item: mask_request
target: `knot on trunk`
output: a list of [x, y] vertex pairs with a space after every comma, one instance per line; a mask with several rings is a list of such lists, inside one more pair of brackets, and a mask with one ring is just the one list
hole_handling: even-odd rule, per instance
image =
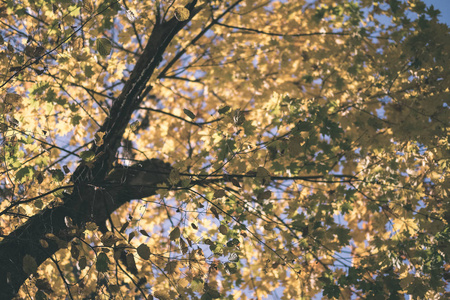
[[151, 159], [136, 163], [130, 166], [119, 165], [113, 168], [113, 170], [109, 173], [105, 179], [105, 184], [120, 188], [120, 192], [121, 196], [131, 199], [147, 197], [155, 194], [157, 188], [160, 185], [167, 182], [172, 168], [169, 163], [163, 162], [162, 160], [153, 158]]

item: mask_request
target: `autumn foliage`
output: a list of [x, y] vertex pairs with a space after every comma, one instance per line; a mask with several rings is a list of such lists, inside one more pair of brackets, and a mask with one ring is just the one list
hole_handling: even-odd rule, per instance
[[445, 299], [449, 297], [450, 265], [450, 175], [450, 40], [448, 27], [437, 22], [438, 11], [419, 0], [307, 0], [135, 0], [117, 1], [36, 0], [4, 1], [0, 5], [0, 142], [0, 299], [267, 299], [405, 299]]

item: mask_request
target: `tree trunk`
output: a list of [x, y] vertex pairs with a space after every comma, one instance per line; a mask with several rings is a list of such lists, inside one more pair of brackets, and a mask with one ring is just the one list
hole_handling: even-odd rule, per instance
[[46, 209], [42, 212], [32, 217], [23, 225], [12, 232], [0, 242], [0, 299], [4, 300], [13, 298], [29, 275], [24, 270], [24, 258], [29, 261], [28, 255], [33, 258], [38, 266], [73, 239], [80, 236], [82, 230], [72, 230], [66, 226], [66, 220], [68, 216], [74, 221], [74, 225], [80, 228], [88, 221], [94, 221], [98, 224], [106, 221], [111, 213], [123, 204], [133, 199], [151, 196], [155, 194], [157, 184], [165, 182], [170, 171], [170, 165], [154, 160], [154, 169], [145, 171], [158, 175], [147, 178], [146, 184], [137, 187], [131, 182], [126, 182], [121, 184], [108, 181], [107, 174], [111, 171], [116, 153], [132, 114], [142, 101], [141, 95], [148, 81], [161, 60], [165, 50], [175, 35], [199, 12], [201, 8], [194, 8], [198, 0], [195, 0], [185, 6], [191, 12], [189, 20], [180, 22], [174, 17], [167, 21], [155, 25], [149, 38], [147, 44], [121, 94], [113, 103], [109, 116], [98, 131], [105, 133], [102, 146], [93, 145], [90, 150], [96, 155], [96, 159], [90, 167], [83, 163], [79, 165], [72, 176], [73, 192], [63, 198], [64, 204], [58, 207]]

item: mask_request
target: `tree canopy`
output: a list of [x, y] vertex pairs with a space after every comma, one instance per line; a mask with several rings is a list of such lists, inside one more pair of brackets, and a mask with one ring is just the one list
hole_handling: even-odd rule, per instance
[[402, 299], [409, 294], [414, 299], [443, 299], [449, 296], [450, 264], [450, 178], [448, 169], [450, 164], [450, 40], [448, 27], [437, 20], [439, 11], [418, 0], [365, 0], [345, 1], [323, 0], [129, 0], [125, 1], [61, 0], [3, 0], [0, 5], [0, 97], [0, 298], [71, 299], [305, 299], [320, 297], [332, 299]]

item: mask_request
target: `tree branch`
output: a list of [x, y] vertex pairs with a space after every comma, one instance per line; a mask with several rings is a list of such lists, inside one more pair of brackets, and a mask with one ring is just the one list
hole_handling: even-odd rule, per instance
[[[137, 197], [147, 197], [155, 194], [158, 184], [165, 182], [170, 171], [170, 165], [154, 161], [153, 169], [159, 170], [156, 175], [152, 177], [151, 188], [131, 189], [127, 186], [137, 184], [132, 180], [125, 185], [115, 184], [107, 188], [103, 187], [108, 173], [111, 169], [116, 153], [132, 114], [139, 106], [142, 100], [140, 96], [146, 84], [161, 60], [166, 48], [177, 33], [202, 9], [195, 6], [198, 0], [195, 0], [185, 6], [190, 12], [190, 19], [180, 22], [174, 17], [168, 21], [155, 25], [149, 38], [143, 54], [138, 60], [130, 77], [127, 81], [120, 96], [114, 102], [109, 116], [98, 131], [106, 133], [103, 139], [104, 144], [100, 146], [93, 144], [90, 149], [96, 154], [96, 160], [89, 166], [83, 163], [79, 165], [72, 176], [73, 188], [72, 194], [63, 196], [64, 205], [54, 208], [49, 208], [29, 219], [26, 223], [15, 230], [0, 242], [0, 300], [13, 298], [29, 275], [23, 269], [24, 257], [29, 254], [39, 266], [65, 244], [82, 233], [84, 224], [90, 221], [94, 221], [98, 224], [106, 221], [109, 216], [108, 212], [112, 212], [125, 203]], [[73, 221], [75, 228], [67, 228], [65, 220], [69, 216]], [[49, 51], [37, 60], [58, 48], [62, 43], [54, 49]], [[22, 67], [21, 70], [35, 63], [35, 61]], [[5, 82], [3, 86], [15, 76], [14, 74]], [[64, 40], [65, 43], [73, 34]], [[166, 176], [160, 175], [163, 170]], [[46, 241], [43, 247], [41, 240]]]
[[244, 0], [237, 0], [237, 1], [228, 7], [217, 19], [213, 19], [209, 25], [207, 26], [193, 39], [180, 51], [176, 54], [172, 60], [168, 63], [158, 76], [158, 78], [162, 78], [166, 76], [166, 74], [171, 67], [186, 53], [188, 47], [194, 44], [214, 25], [224, 16], [237, 6], [239, 3], [243, 1]]

